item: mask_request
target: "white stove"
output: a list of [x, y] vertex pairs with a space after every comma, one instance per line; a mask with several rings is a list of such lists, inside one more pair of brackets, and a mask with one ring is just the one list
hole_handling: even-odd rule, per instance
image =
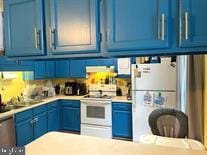
[[90, 85], [89, 88], [89, 94], [82, 99], [81, 100], [81, 134], [85, 135], [101, 137], [106, 138], [112, 138], [112, 110], [111, 105], [112, 101], [112, 97], [116, 96], [116, 85]]

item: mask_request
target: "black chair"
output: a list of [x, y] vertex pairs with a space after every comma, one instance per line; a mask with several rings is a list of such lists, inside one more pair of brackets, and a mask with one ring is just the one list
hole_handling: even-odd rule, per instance
[[180, 138], [184, 138], [188, 137], [188, 119], [187, 115], [180, 111], [173, 109], [169, 109], [163, 108], [165, 109], [157, 109], [152, 112], [149, 117], [149, 120], [148, 120], [151, 130], [154, 135], [167, 137]]

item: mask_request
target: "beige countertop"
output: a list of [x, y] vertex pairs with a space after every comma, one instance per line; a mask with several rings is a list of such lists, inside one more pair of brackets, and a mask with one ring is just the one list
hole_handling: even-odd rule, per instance
[[65, 133], [54, 132], [50, 132], [36, 140], [26, 146], [26, 155], [59, 155], [57, 154], [64, 155], [153, 155], [206, 155], [207, 153], [206, 151], [199, 151], [187, 149], [181, 149], [166, 147], [151, 145], [131, 142], [118, 140], [108, 139], [104, 139], [96, 137], [92, 137]]
[[[0, 120], [5, 118], [12, 117], [14, 114], [25, 111], [25, 110], [29, 110], [29, 109], [37, 107], [41, 105], [47, 104], [47, 103], [59, 100], [80, 100], [84, 97], [82, 96], [71, 96], [59, 95], [61, 96], [56, 96], [45, 99], [43, 99], [40, 103], [28, 106], [13, 110], [7, 111], [9, 112], [1, 113], [0, 116]], [[131, 102], [132, 101], [128, 101], [126, 96], [119, 96], [112, 98], [112, 102], [123, 102], [123, 103], [127, 102]]]

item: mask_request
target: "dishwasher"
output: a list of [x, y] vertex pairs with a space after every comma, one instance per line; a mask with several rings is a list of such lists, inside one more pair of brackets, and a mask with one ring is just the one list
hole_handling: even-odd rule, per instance
[[10, 118], [1, 119], [0, 122], [0, 146], [7, 147], [15, 147], [16, 145], [15, 127], [15, 125], [13, 117], [8, 117]]

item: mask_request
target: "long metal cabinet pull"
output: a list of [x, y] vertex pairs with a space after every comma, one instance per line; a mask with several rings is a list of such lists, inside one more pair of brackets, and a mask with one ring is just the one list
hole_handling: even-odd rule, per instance
[[163, 12], [162, 17], [162, 31], [161, 38], [164, 42], [165, 38], [165, 14]]
[[185, 39], [188, 40], [189, 38], [189, 13], [187, 12], [185, 12]]
[[35, 41], [35, 48], [38, 49], [38, 39], [37, 28], [35, 28], [34, 31], [34, 35], [35, 39], [34, 37]]
[[54, 46], [55, 49], [55, 29], [53, 29], [50, 27], [49, 26], [49, 31], [50, 35], [49, 33], [49, 40], [50, 48], [51, 50]]
[[34, 31], [35, 35], [35, 47], [36, 49], [40, 49], [41, 48], [40, 43], [40, 30], [36, 30], [38, 29], [36, 27]]

